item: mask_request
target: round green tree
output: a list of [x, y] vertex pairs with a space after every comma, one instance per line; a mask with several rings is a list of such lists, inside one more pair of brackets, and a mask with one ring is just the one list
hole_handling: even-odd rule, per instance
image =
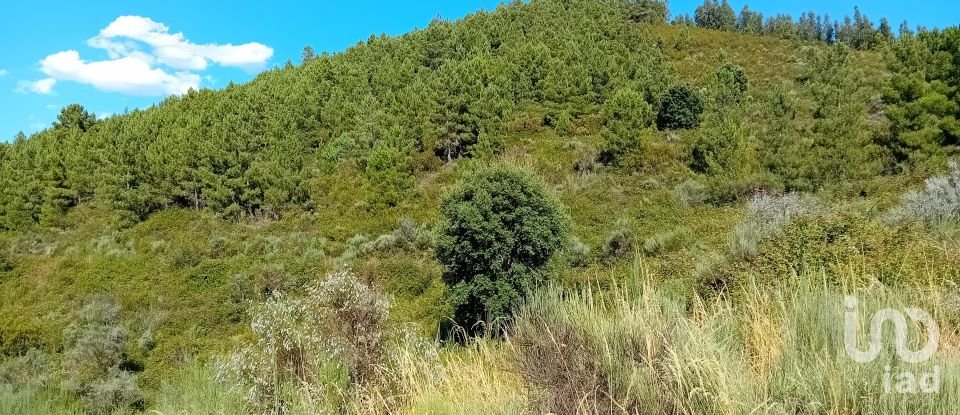
[[445, 266], [444, 279], [454, 295], [457, 323], [469, 328], [479, 321], [491, 321], [507, 315], [529, 290], [543, 283], [545, 279], [544, 266], [566, 240], [569, 222], [561, 203], [549, 194], [538, 180], [528, 174], [508, 168], [500, 167], [480, 170], [464, 178], [443, 200], [441, 210], [443, 217], [436, 247], [437, 258]]
[[657, 118], [657, 126], [662, 130], [687, 129], [694, 128], [699, 125], [701, 115], [704, 109], [703, 102], [697, 94], [691, 87], [684, 85], [677, 85], [670, 88], [661, 100], [661, 106]]

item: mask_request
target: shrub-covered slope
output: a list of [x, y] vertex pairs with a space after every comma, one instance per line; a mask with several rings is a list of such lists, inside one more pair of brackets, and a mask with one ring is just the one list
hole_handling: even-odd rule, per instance
[[[795, 37], [791, 39], [649, 22], [646, 2], [545, 0], [507, 5], [397, 37], [375, 37], [340, 54], [320, 56], [263, 73], [250, 83], [172, 97], [152, 108], [98, 120], [79, 106], [66, 107], [53, 128], [0, 146], [0, 358], [0, 380], [37, 352], [65, 371], [85, 334], [116, 329], [112, 370], [138, 375], [134, 381], [113, 383], [116, 401], [177, 412], [208, 399], [216, 412], [241, 410], [204, 365], [237, 347], [285, 340], [292, 330], [272, 332], [249, 322], [304, 323], [287, 299], [328, 302], [314, 287], [340, 268], [390, 301], [388, 323], [377, 319], [377, 326], [402, 326], [420, 339], [458, 337], [449, 326], [460, 304], [443, 279], [452, 267], [437, 259], [437, 240], [444, 235], [441, 205], [456, 183], [494, 166], [529, 172], [570, 218], [569, 237], [537, 274], [558, 284], [520, 312], [516, 340], [479, 342], [466, 348], [405, 342], [403, 335], [377, 337], [374, 365], [403, 367], [357, 389], [320, 392], [332, 407], [368, 411], [463, 413], [451, 397], [477, 386], [486, 403], [505, 413], [543, 403], [544, 409], [570, 413], [569, 402], [523, 395], [529, 387], [555, 394], [582, 392], [529, 366], [540, 358], [565, 359], [528, 340], [558, 327], [588, 348], [621, 339], [601, 330], [640, 302], [657, 301], [678, 309], [665, 320], [684, 327], [682, 335], [724, 343], [748, 330], [806, 330], [795, 325], [818, 292], [789, 297], [798, 280], [831, 286], [823, 297], [839, 295], [840, 287], [885, 285], [911, 299], [950, 298], [960, 265], [960, 251], [953, 238], [960, 209], [949, 201], [959, 185], [952, 175], [935, 181], [901, 205], [903, 191], [942, 171], [953, 152], [956, 86], [938, 33], [888, 40], [866, 51]], [[724, 348], [709, 376], [740, 376], [740, 370], [755, 363], [770, 391], [754, 383], [716, 386], [737, 402], [681, 403], [685, 389], [656, 388], [655, 373], [640, 373], [625, 384], [597, 383], [620, 395], [588, 398], [593, 405], [644, 407], [658, 396], [632, 397], [634, 382], [646, 381], [679, 411], [733, 413], [770, 401], [803, 405], [826, 394], [789, 395], [793, 380], [775, 376], [807, 365], [810, 351], [791, 343], [794, 362], [758, 362]], [[629, 274], [657, 287], [656, 292], [610, 294], [610, 300], [556, 294], [618, 287]], [[32, 398], [73, 405], [76, 395], [95, 403], [90, 391], [50, 386]], [[845, 383], [833, 409], [886, 408], [886, 400], [855, 405], [839, 401], [863, 392]], [[767, 313], [783, 321], [737, 321], [723, 305]], [[331, 370], [320, 376], [328, 385], [352, 384], [357, 373]], [[768, 293], [804, 303], [750, 306]], [[342, 327], [321, 325], [304, 330], [340, 339]], [[945, 333], [955, 329], [949, 306], [937, 305]], [[697, 362], [692, 350], [677, 342], [664, 348]], [[728, 322], [731, 331], [709, 331], [708, 321]], [[8, 406], [29, 401], [16, 394], [0, 396]], [[696, 378], [678, 367], [664, 376]], [[423, 380], [414, 374], [433, 370], [438, 377]], [[717, 301], [716, 308], [700, 309], [702, 300]], [[650, 336], [671, 330], [650, 326]], [[264, 397], [283, 393], [256, 389]]]

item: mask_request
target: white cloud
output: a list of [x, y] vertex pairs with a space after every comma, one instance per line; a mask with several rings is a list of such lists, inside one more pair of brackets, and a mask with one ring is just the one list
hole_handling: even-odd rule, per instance
[[[256, 42], [239, 45], [225, 44], [195, 44], [187, 40], [182, 33], [169, 33], [169, 27], [145, 17], [135, 16], [121, 16], [116, 19], [96, 36], [88, 41], [88, 45], [105, 50], [109, 56], [109, 60], [89, 61], [81, 59], [79, 52], [72, 50], [63, 51], [48, 56], [40, 62], [41, 71], [48, 77], [42, 80], [31, 82], [22, 81], [17, 91], [50, 94], [58, 81], [70, 81], [91, 85], [101, 90], [134, 95], [159, 95], [180, 94], [199, 87], [201, 76], [194, 72], [206, 70], [211, 62], [223, 66], [237, 67], [250, 71], [262, 69], [273, 54], [273, 49]], [[140, 50], [143, 45], [149, 46], [148, 50]]]
[[192, 88], [199, 88], [200, 76], [187, 72], [168, 73], [161, 69], [152, 67], [148, 62], [133, 56], [128, 56], [117, 59], [104, 61], [86, 62], [81, 59], [78, 52], [70, 50], [50, 55], [41, 62], [41, 71], [52, 79], [89, 84], [101, 90], [136, 95], [152, 95], [181, 94]]
[[15, 91], [21, 93], [26, 93], [31, 92], [39, 94], [47, 95], [52, 93], [53, 86], [57, 83], [56, 79], [50, 78], [46, 78], [36, 81], [18, 81]]
[[166, 25], [141, 16], [121, 16], [116, 19], [96, 36], [88, 41], [88, 45], [106, 50], [113, 59], [130, 55], [138, 51], [138, 41], [152, 47], [152, 55], [156, 57], [158, 63], [180, 70], [205, 70], [209, 61], [225, 66], [239, 67], [248, 70], [262, 69], [273, 54], [273, 49], [260, 43], [254, 42], [240, 45], [224, 44], [195, 44], [187, 40], [182, 33], [171, 33]]
[[8, 71], [5, 69], [0, 69], [0, 77], [6, 77], [4, 76], [8, 75]]
[[57, 83], [56, 79], [47, 78], [32, 83], [30, 87], [32, 91], [42, 94], [50, 94], [54, 85]]

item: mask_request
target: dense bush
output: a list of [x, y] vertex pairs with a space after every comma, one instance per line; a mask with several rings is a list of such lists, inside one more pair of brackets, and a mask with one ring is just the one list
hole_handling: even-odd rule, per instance
[[633, 233], [629, 226], [628, 222], [621, 220], [617, 222], [617, 228], [610, 233], [603, 246], [603, 256], [609, 258], [619, 258], [634, 254], [634, 246], [635, 242]]
[[507, 315], [528, 291], [540, 285], [545, 280], [544, 267], [553, 255], [567, 241], [568, 221], [564, 208], [544, 187], [537, 179], [523, 172], [503, 167], [497, 167], [480, 170], [467, 176], [443, 199], [441, 209], [443, 216], [436, 248], [437, 259], [445, 266], [444, 279], [450, 287], [457, 307], [456, 321], [468, 328], [478, 321], [489, 321]]
[[639, 92], [631, 89], [620, 89], [603, 105], [603, 114], [606, 119], [602, 133], [604, 140], [604, 146], [599, 155], [600, 163], [616, 165], [620, 163], [625, 155], [639, 149], [643, 144], [643, 132], [652, 125], [653, 117], [653, 111], [651, 106]]
[[950, 162], [948, 175], [926, 179], [924, 190], [908, 192], [903, 198], [903, 204], [893, 215], [895, 219], [906, 220], [917, 220], [930, 225], [954, 224], [960, 221], [960, 166], [955, 162]]
[[379, 372], [386, 367], [386, 344], [391, 334], [386, 327], [390, 305], [384, 297], [361, 282], [351, 272], [342, 271], [330, 275], [310, 287], [303, 298], [286, 297], [279, 293], [251, 310], [254, 342], [239, 347], [229, 358], [218, 365], [218, 376], [231, 385], [246, 398], [251, 408], [264, 412], [284, 411], [284, 402], [311, 402], [314, 407], [334, 411], [343, 410], [350, 395], [360, 388], [376, 386], [382, 379]]
[[366, 165], [366, 174], [368, 182], [368, 191], [372, 200], [391, 206], [395, 205], [400, 201], [404, 199], [406, 195], [413, 187], [415, 178], [413, 174], [410, 159], [407, 153], [399, 150], [384, 142], [378, 142], [368, 155]]
[[731, 31], [735, 30], [737, 26], [737, 16], [727, 0], [723, 0], [722, 3], [715, 0], [705, 0], [704, 3], [696, 8], [694, 18], [697, 26], [700, 27], [718, 30]]
[[749, 87], [749, 82], [746, 74], [742, 67], [729, 63], [724, 63], [714, 71], [710, 90], [715, 105], [722, 106], [738, 104], [741, 102]]
[[760, 242], [782, 231], [784, 227], [794, 219], [800, 216], [815, 214], [824, 211], [817, 200], [794, 192], [780, 196], [760, 195], [753, 198], [748, 204], [747, 216], [744, 221], [737, 225], [730, 239], [729, 250], [732, 255], [741, 258], [750, 258], [758, 255], [758, 247]]
[[930, 234], [921, 228], [909, 226], [891, 228], [860, 214], [841, 213], [816, 216], [801, 216], [785, 225], [779, 235], [765, 240], [760, 245], [760, 254], [754, 259], [753, 268], [763, 283], [775, 283], [784, 276], [807, 272], [823, 272], [829, 276], [844, 276], [844, 279], [834, 278], [829, 282], [847, 285], [865, 285], [878, 281], [888, 286], [912, 286], [916, 284], [928, 284], [931, 279], [938, 281], [956, 281], [960, 274], [947, 253], [933, 244], [927, 243]]
[[89, 411], [95, 413], [106, 413], [142, 404], [142, 396], [137, 383], [137, 375], [127, 369], [131, 366], [126, 352], [125, 345], [127, 334], [119, 319], [120, 308], [113, 299], [106, 298], [98, 298], [86, 304], [79, 312], [77, 321], [64, 330], [65, 347], [62, 364], [65, 375], [62, 385], [64, 389], [79, 396]]
[[699, 125], [701, 113], [703, 112], [703, 103], [696, 91], [692, 87], [685, 85], [677, 85], [670, 88], [665, 95], [661, 98], [660, 107], [657, 117], [657, 125], [661, 130], [684, 129], [696, 128]]
[[667, 2], [662, 0], [627, 0], [627, 6], [628, 16], [633, 21], [639, 23], [667, 23], [669, 12]]

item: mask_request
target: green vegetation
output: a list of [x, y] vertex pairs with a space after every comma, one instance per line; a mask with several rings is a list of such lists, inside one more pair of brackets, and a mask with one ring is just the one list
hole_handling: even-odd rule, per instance
[[[767, 16], [712, 0], [669, 25], [666, 4], [658, 1], [539, 0], [513, 3], [396, 37], [376, 36], [335, 56], [304, 49], [302, 64], [266, 71], [246, 85], [190, 92], [150, 108], [99, 120], [78, 104], [65, 107], [51, 129], [0, 146], [0, 413], [618, 413], [890, 413], [951, 413], [960, 399], [960, 243], [960, 170], [954, 162], [960, 145], [960, 28], [893, 32], [885, 19], [877, 26], [859, 12], [840, 23], [815, 14]], [[843, 353], [843, 298], [848, 294], [861, 298], [861, 312], [917, 306], [931, 313], [940, 326], [940, 350], [930, 362], [906, 365], [887, 348], [873, 364], [857, 364]], [[920, 373], [940, 366], [940, 394], [885, 394], [884, 366]], [[921, 326], [911, 325], [910, 346], [919, 346]]]
[[456, 307], [456, 321], [466, 327], [478, 321], [492, 322], [509, 314], [527, 292], [536, 290], [545, 280], [544, 267], [566, 239], [568, 226], [566, 214], [557, 200], [548, 194], [534, 178], [522, 173], [501, 168], [494, 168], [473, 173], [444, 199], [440, 207], [444, 217], [437, 240], [436, 254], [439, 262], [445, 266], [444, 280], [450, 288]]

